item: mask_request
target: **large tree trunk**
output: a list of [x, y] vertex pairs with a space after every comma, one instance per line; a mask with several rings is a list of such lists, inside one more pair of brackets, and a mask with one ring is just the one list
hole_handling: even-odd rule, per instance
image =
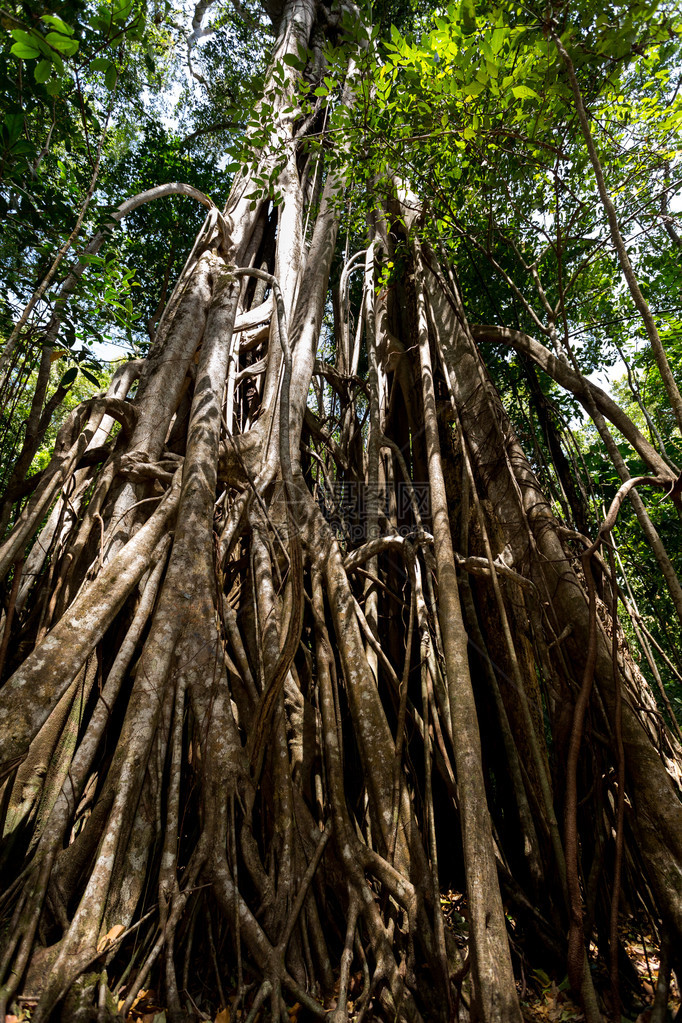
[[[347, 264], [338, 291], [336, 364], [318, 362], [319, 340], [334, 264], [340, 182], [329, 170], [321, 194], [294, 120], [294, 78], [275, 95], [272, 137], [258, 174], [269, 174], [282, 147], [288, 155], [277, 174], [281, 204], [246, 200], [254, 181], [239, 176], [223, 215], [212, 209], [164, 313], [149, 357], [70, 417], [60, 431], [52, 463], [0, 549], [0, 565], [16, 596], [2, 626], [11, 638], [0, 702], [3, 844], [0, 863], [5, 882], [0, 1017], [19, 992], [38, 1001], [32, 1019], [108, 1018], [111, 989], [127, 1009], [153, 976], [171, 1020], [191, 1017], [200, 988], [216, 992], [203, 1009], [235, 993], [254, 1014], [264, 1002], [276, 1020], [292, 1002], [341, 1023], [354, 1008], [390, 1018], [521, 1020], [499, 878], [512, 907], [517, 938], [551, 961], [566, 956], [566, 930], [583, 909], [572, 898], [563, 836], [588, 850], [611, 841], [610, 798], [590, 783], [589, 767], [605, 775], [619, 756], [612, 728], [617, 688], [604, 629], [597, 628], [595, 721], [608, 740], [578, 778], [584, 809], [561, 825], [566, 781], [561, 766], [594, 621], [580, 576], [485, 373], [457, 296], [411, 232], [411, 278], [377, 294], [374, 264], [392, 253], [387, 223], [369, 222], [358, 330], [350, 331]], [[662, 751], [641, 708], [644, 683], [622, 650], [623, 740], [630, 803], [625, 842], [636, 842], [669, 933], [682, 937], [682, 815], [677, 787], [679, 751], [666, 733]], [[307, 51], [323, 10], [312, 0], [288, 0], [276, 14], [274, 61]], [[469, 961], [462, 962], [463, 934], [442, 917], [441, 878], [466, 892]], [[627, 883], [657, 913], [632, 858], [626, 860]], [[590, 1020], [599, 1017], [588, 975], [580, 982]], [[591, 923], [602, 928], [605, 908], [587, 901]], [[352, 71], [343, 98], [352, 103]], [[319, 407], [308, 408], [312, 382]]]

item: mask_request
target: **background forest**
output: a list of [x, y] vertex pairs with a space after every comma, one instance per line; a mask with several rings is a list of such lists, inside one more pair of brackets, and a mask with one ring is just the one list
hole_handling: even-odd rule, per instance
[[672, 1020], [682, 972], [682, 589], [677, 574], [682, 498], [682, 21], [675, 4], [456, 3], [247, 0], [190, 3], [8, 2], [0, 9], [0, 600], [0, 1014], [40, 1020], [301, 1018], [513, 1021], [528, 1018]]

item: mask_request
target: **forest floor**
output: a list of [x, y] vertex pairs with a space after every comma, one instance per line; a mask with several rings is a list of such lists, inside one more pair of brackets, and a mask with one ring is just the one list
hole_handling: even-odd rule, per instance
[[[585, 1018], [580, 1006], [570, 997], [567, 977], [559, 985], [541, 970], [534, 970], [531, 985], [531, 989], [525, 999], [522, 995], [521, 1002], [525, 1023], [577, 1023]], [[633, 997], [634, 1013], [623, 1012], [621, 1023], [649, 1023], [659, 965], [659, 949], [653, 943], [651, 935], [632, 935], [625, 930], [622, 934], [623, 946], [639, 978], [640, 988], [639, 997]], [[674, 1020], [679, 1012], [682, 1004], [673, 976], [671, 984], [667, 1018]], [[602, 963], [597, 963], [593, 968], [596, 988], [603, 992], [609, 989], [608, 971]]]
[[[584, 1015], [578, 1003], [571, 997], [566, 976], [559, 984], [541, 969], [525, 970], [519, 986], [519, 994], [525, 1023], [582, 1023]], [[621, 931], [622, 944], [639, 980], [639, 993], [632, 998], [630, 1014], [623, 1012], [621, 1023], [649, 1023], [659, 963], [659, 950], [650, 933], [641, 933], [632, 921], [625, 921]], [[462, 956], [466, 956], [468, 922], [465, 897], [459, 893], [450, 891], [441, 896], [445, 923], [454, 934]], [[166, 1023], [166, 1010], [158, 1001], [156, 991], [151, 988], [141, 990], [126, 1018], [127, 1023]], [[228, 1005], [210, 1013], [197, 1007], [197, 1017], [208, 1023], [243, 1023], [249, 1013], [248, 996], [245, 1005], [239, 1006], [236, 992]], [[19, 998], [18, 1014], [6, 1014], [4, 1023], [30, 1023], [34, 1002]], [[682, 1019], [682, 998], [672, 976], [667, 1020]], [[596, 959], [596, 948], [592, 946], [595, 985], [601, 993], [609, 990], [608, 969]], [[289, 1010], [289, 1023], [306, 1023], [310, 1016], [296, 1003]], [[349, 1001], [349, 1018], [353, 1020], [352, 1001]], [[374, 1018], [370, 1012], [364, 1018], [369, 1023]], [[351, 983], [356, 982], [361, 985], [361, 973]], [[119, 1009], [125, 1004], [120, 1000]]]

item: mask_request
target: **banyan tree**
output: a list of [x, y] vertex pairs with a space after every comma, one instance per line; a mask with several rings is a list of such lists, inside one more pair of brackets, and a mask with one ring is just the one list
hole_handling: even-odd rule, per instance
[[[588, 1022], [617, 1017], [633, 983], [620, 926], [634, 915], [645, 916], [661, 955], [656, 1009], [662, 1021], [671, 972], [682, 967], [682, 736], [651, 650], [675, 662], [665, 640], [638, 629], [612, 532], [625, 508], [632, 507], [674, 614], [682, 617], [682, 589], [649, 508], [674, 523], [679, 507], [678, 469], [653, 433], [583, 372], [566, 332], [568, 283], [549, 284], [518, 242], [514, 266], [528, 269], [529, 291], [520, 292], [512, 265], [472, 224], [444, 237], [450, 197], [428, 167], [388, 146], [380, 161], [366, 115], [385, 104], [387, 75], [369, 75], [378, 36], [348, 0], [272, 0], [259, 15], [273, 27], [269, 71], [242, 143], [246, 157], [219, 207], [194, 186], [166, 182], [123, 203], [64, 272], [45, 327], [34, 345], [33, 401], [3, 503], [0, 746], [2, 847], [0, 1016], [23, 1004], [37, 1021], [124, 1018], [142, 990], [151, 989], [168, 1020], [206, 1019], [226, 1005], [246, 1019], [287, 1019], [291, 1005], [302, 1018], [519, 1021], [529, 966], [568, 983]], [[106, 389], [75, 406], [61, 421], [49, 462], [39, 473], [29, 467], [64, 394], [51, 395], [49, 374], [65, 313], [92, 261], [140, 206], [180, 194], [207, 207], [206, 218], [162, 311], [146, 356], [121, 363]], [[590, 88], [560, 10], [540, 13], [535, 24], [565, 111], [561, 159], [579, 161], [604, 231], [600, 240], [655, 362], [675, 431], [682, 423], [682, 401], [659, 329], [629, 258], [629, 228], [619, 219], [586, 96]], [[619, 482], [597, 516], [542, 388], [577, 399], [612, 459]], [[545, 422], [544, 467], [496, 385], [496, 368], [511, 352], [525, 368]], [[492, 12], [489, 36], [464, 6], [438, 28], [514, 64], [513, 24]], [[484, 266], [506, 286], [524, 315], [476, 321], [471, 266]], [[5, 347], [3, 387], [11, 389], [21, 328]], [[409, 49], [396, 33], [389, 52], [396, 83]], [[498, 151], [511, 161], [514, 132], [509, 126]], [[462, 893], [454, 917], [445, 891]], [[465, 96], [481, 104], [481, 90], [464, 85]], [[539, 234], [551, 223], [546, 210], [535, 222]]]

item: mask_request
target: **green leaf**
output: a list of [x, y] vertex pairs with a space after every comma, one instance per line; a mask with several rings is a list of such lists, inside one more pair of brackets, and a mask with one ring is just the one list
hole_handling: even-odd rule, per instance
[[24, 123], [24, 117], [23, 113], [6, 114], [3, 121], [7, 131], [10, 145], [18, 139], [23, 131]]
[[45, 45], [44, 50], [41, 46], [41, 51], [43, 52], [43, 56], [51, 62], [53, 66], [55, 74], [60, 76], [64, 76], [65, 72], [64, 64], [62, 58], [58, 53], [46, 46]]
[[469, 35], [475, 32], [477, 26], [475, 17], [472, 11], [467, 8], [461, 12], [461, 22], [460, 22], [462, 29], [464, 35]]
[[100, 388], [101, 384], [97, 377], [89, 370], [85, 366], [81, 366], [81, 372], [86, 379], [93, 383]]
[[16, 42], [12, 47], [9, 52], [13, 54], [15, 57], [19, 57], [23, 60], [32, 60], [36, 57], [40, 57], [40, 50], [38, 49], [30, 43], [20, 42]]
[[490, 41], [491, 48], [494, 54], [498, 54], [502, 47], [507, 33], [504, 28], [496, 28], [493, 32]]
[[95, 32], [99, 32], [106, 36], [110, 32], [111, 24], [109, 13], [100, 13], [95, 14], [89, 19], [88, 23]]
[[61, 73], [63, 73], [63, 65], [61, 61], [61, 58], [57, 52], [46, 43], [45, 38], [41, 36], [35, 38], [35, 44], [43, 58], [53, 63], [56, 68], [58, 64], [61, 69]]
[[68, 25], [58, 16], [50, 14], [46, 14], [41, 17], [42, 21], [56, 29], [59, 32], [71, 36], [74, 34], [74, 29]]
[[541, 969], [537, 969], [533, 971], [533, 972], [536, 977], [539, 981], [543, 988], [543, 989], [551, 987], [552, 982], [550, 978], [546, 972]]
[[288, 66], [296, 69], [300, 70], [302, 66], [301, 60], [296, 56], [292, 54], [286, 54], [282, 59], [283, 63]]
[[14, 28], [9, 31], [13, 39], [17, 42], [35, 48], [37, 44], [37, 41], [33, 33], [27, 32], [21, 29]]
[[27, 155], [35, 156], [35, 149], [33, 145], [27, 141], [23, 140], [18, 140], [11, 148], [12, 153], [16, 155], [20, 155], [29, 156]]
[[67, 37], [56, 32], [50, 32], [46, 35], [45, 40], [48, 44], [59, 52], [63, 53], [67, 56], [71, 56], [75, 54], [79, 47], [78, 41]]
[[486, 87], [484, 83], [478, 80], [476, 80], [467, 85], [462, 88], [462, 93], [466, 96], [470, 96], [474, 97], [480, 94]]
[[57, 79], [52, 79], [46, 83], [46, 90], [50, 96], [55, 96], [59, 93], [61, 86], [61, 82]]
[[113, 7], [112, 14], [113, 21], [121, 23], [126, 21], [132, 12], [132, 0], [116, 0]]
[[72, 385], [78, 374], [78, 367], [74, 366], [69, 368], [63, 375], [59, 384], [60, 387], [68, 387]]
[[113, 90], [116, 85], [118, 77], [118, 72], [116, 66], [111, 62], [105, 73], [105, 85], [109, 90]]
[[99, 57], [95, 57], [90, 61], [89, 68], [94, 71], [106, 71], [112, 62], [107, 58]]
[[512, 93], [515, 98], [523, 100], [532, 98], [539, 99], [538, 94], [532, 89], [524, 85], [520, 85], [512, 87]]
[[43, 84], [48, 80], [52, 69], [52, 65], [50, 61], [43, 59], [35, 66], [34, 75], [36, 82]]

